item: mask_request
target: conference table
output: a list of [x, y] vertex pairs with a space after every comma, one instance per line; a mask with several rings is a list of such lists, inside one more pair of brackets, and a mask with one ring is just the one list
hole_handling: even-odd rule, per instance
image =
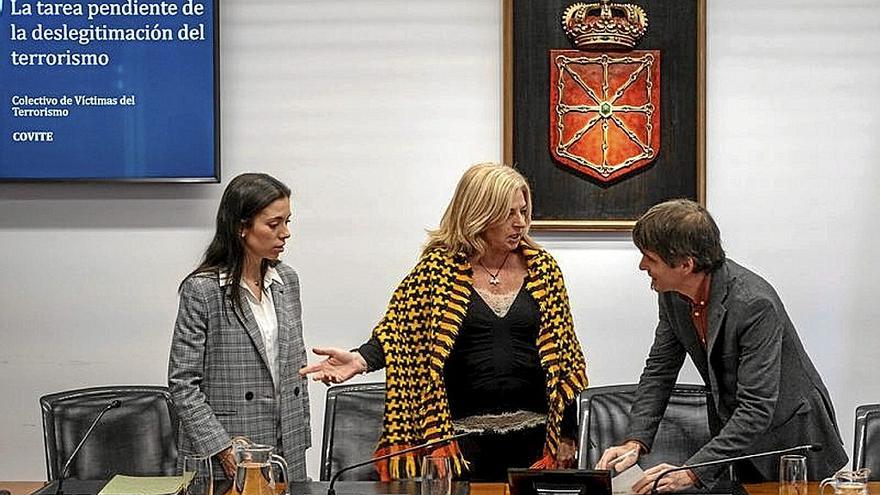
[[[337, 495], [406, 495], [419, 493], [419, 484], [414, 481], [399, 481], [391, 483], [338, 481], [334, 485]], [[16, 481], [6, 482], [0, 481], [0, 490], [9, 490], [11, 495], [51, 495], [55, 493], [55, 483], [28, 481]], [[507, 485], [503, 483], [470, 483], [453, 482], [452, 495], [505, 495]], [[65, 479], [63, 486], [64, 495], [96, 495], [107, 482], [106, 480], [87, 480]], [[296, 482], [291, 485], [291, 495], [326, 495], [329, 482]], [[225, 487], [220, 490], [215, 489], [215, 495], [224, 495], [226, 491]]]
[[[379, 483], [373, 482], [338, 482], [335, 489], [339, 495], [400, 494], [418, 493], [416, 482]], [[43, 495], [47, 493], [54, 493], [46, 482], [24, 481], [14, 481], [6, 482], [0, 481], [0, 490], [9, 490], [11, 495]], [[463, 483], [456, 483], [452, 494], [468, 493], [472, 495], [507, 495], [507, 485], [503, 483]], [[64, 491], [66, 495], [94, 495], [106, 481], [91, 481], [65, 480]], [[292, 495], [325, 495], [328, 483], [324, 482], [312, 482], [310, 483], [295, 483], [292, 487]], [[778, 495], [778, 483], [774, 482], [761, 483], [744, 485], [745, 491], [750, 495]], [[880, 495], [880, 482], [869, 482], [869, 495]], [[818, 483], [810, 482], [807, 495], [819, 495]]]

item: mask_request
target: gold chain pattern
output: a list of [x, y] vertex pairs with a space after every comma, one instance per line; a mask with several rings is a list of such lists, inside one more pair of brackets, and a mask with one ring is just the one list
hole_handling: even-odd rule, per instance
[[[652, 120], [655, 109], [652, 102], [654, 56], [650, 52], [638, 57], [627, 56], [614, 57], [604, 54], [595, 57], [583, 56], [579, 57], [557, 56], [555, 60], [559, 76], [557, 83], [558, 98], [555, 105], [557, 117], [556, 130], [558, 137], [557, 154], [593, 170], [606, 177], [619, 170], [628, 167], [639, 160], [651, 158], [657, 153], [652, 144], [653, 134], [653, 125]], [[601, 163], [596, 163], [569, 151], [577, 142], [600, 121], [602, 122], [602, 156]], [[613, 122], [640, 151], [619, 163], [608, 163], [609, 141], [609, 122]], [[596, 104], [584, 105], [568, 105], [562, 102], [565, 86], [563, 74], [568, 74], [575, 83]], [[630, 74], [626, 81], [609, 98], [609, 66], [613, 64], [639, 64]], [[615, 104], [638, 79], [643, 72], [645, 76], [645, 103], [638, 106]], [[564, 123], [563, 116], [571, 112], [596, 113], [567, 141], [563, 141]], [[599, 64], [602, 69], [601, 96], [597, 94], [573, 67]], [[644, 139], [626, 125], [615, 113], [640, 113], [645, 115], [646, 121]]]

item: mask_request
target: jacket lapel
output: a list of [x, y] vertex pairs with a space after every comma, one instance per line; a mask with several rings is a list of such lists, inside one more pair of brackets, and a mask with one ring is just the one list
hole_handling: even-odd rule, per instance
[[700, 346], [690, 313], [689, 303], [676, 293], [670, 293], [669, 300], [673, 310], [672, 312], [676, 321], [675, 322], [674, 328], [679, 329], [678, 336], [685, 348], [690, 351]]
[[707, 318], [707, 357], [709, 365], [709, 375], [711, 386], [711, 391], [717, 411], [721, 410], [720, 396], [717, 376], [714, 369], [712, 369], [712, 358], [717, 340], [721, 331], [721, 327], [727, 311], [725, 304], [730, 282], [726, 264], [712, 274], [712, 279], [710, 287], [709, 306], [709, 310]]
[[269, 369], [268, 359], [263, 338], [251, 309], [245, 293], [247, 289], [243, 288], [240, 294], [240, 303], [241, 313], [236, 310], [235, 313], [242, 326], [251, 339], [260, 356], [265, 367]]
[[291, 330], [290, 326], [292, 318], [290, 314], [289, 305], [284, 303], [285, 286], [280, 283], [276, 282], [271, 285], [272, 296], [276, 313], [278, 329], [278, 359], [279, 377], [277, 377], [277, 381], [280, 386], [282, 376], [287, 376], [287, 372], [286, 368], [289, 364], [288, 360]]
[[727, 310], [725, 303], [729, 288], [730, 280], [726, 264], [712, 274], [712, 279], [710, 287], [709, 310], [707, 321], [707, 352], [710, 357], [712, 354]]
[[697, 338], [697, 333], [691, 317], [689, 304], [680, 295], [674, 294], [670, 294], [668, 299], [672, 309], [671, 311], [675, 320], [673, 327], [675, 329], [679, 339], [691, 358], [698, 371], [707, 383], [709, 372], [706, 352]]

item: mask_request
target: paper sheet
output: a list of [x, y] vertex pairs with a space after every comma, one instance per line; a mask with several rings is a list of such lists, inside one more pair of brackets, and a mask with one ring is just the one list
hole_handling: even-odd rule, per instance
[[640, 479], [644, 476], [644, 472], [638, 464], [634, 464], [634, 465], [612, 478], [612, 490], [613, 494], [629, 494], [633, 493], [632, 486]]
[[154, 477], [132, 476], [115, 475], [99, 493], [99, 495], [164, 495], [175, 494], [181, 490], [183, 483], [183, 476]]

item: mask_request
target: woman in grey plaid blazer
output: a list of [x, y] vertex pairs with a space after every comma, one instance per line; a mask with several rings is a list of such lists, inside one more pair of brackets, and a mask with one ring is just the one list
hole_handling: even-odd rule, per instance
[[302, 333], [299, 281], [296, 272], [278, 259], [289, 236], [290, 190], [283, 183], [265, 174], [242, 174], [232, 180], [225, 190], [217, 213], [216, 232], [199, 267], [185, 278], [179, 287], [180, 303], [170, 352], [168, 381], [180, 421], [179, 444], [181, 464], [184, 454], [214, 455], [215, 477], [233, 476], [234, 466], [230, 447], [232, 436], [244, 436], [256, 443], [272, 445], [288, 460], [292, 480], [306, 480], [305, 451], [311, 444], [307, 382], [296, 373], [307, 362]]

